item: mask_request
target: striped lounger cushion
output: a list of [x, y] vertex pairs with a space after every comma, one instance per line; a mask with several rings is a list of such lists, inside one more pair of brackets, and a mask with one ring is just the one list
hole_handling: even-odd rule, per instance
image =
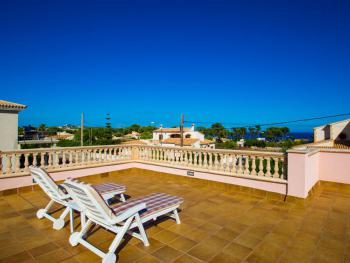
[[181, 198], [176, 196], [172, 196], [164, 193], [154, 193], [147, 196], [140, 197], [136, 198], [132, 198], [132, 199], [123, 203], [118, 203], [111, 206], [110, 207], [116, 216], [117, 216], [122, 213], [129, 208], [142, 203], [146, 203], [146, 209], [140, 213], [141, 218], [143, 218], [147, 216], [157, 212], [165, 208], [180, 204], [183, 202], [183, 198]]
[[122, 192], [126, 191], [126, 187], [123, 185], [121, 185], [113, 183], [101, 183], [103, 184], [92, 185], [93, 188], [101, 195], [114, 192]]

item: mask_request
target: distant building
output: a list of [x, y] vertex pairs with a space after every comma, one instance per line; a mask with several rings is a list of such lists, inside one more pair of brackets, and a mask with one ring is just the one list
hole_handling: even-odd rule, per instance
[[24, 132], [23, 138], [20, 139], [23, 140], [39, 140], [44, 139], [45, 135], [44, 136], [44, 132], [39, 131], [34, 127], [33, 127], [30, 125], [26, 126], [23, 126]]
[[[163, 128], [162, 126], [158, 129], [153, 131], [153, 141], [158, 143], [163, 146], [181, 146], [181, 131], [179, 127], [171, 128]], [[203, 134], [199, 132], [194, 130], [194, 124], [189, 128], [184, 127], [183, 132], [183, 146], [189, 147], [200, 148], [215, 148], [215, 142], [205, 139]]]
[[18, 145], [18, 113], [27, 107], [26, 105], [11, 102], [2, 100], [0, 100], [0, 151], [13, 150], [17, 149]]
[[45, 136], [45, 140], [55, 139], [58, 140], [73, 140], [74, 138], [74, 134], [69, 133], [65, 132], [56, 132], [58, 133], [54, 135], [50, 135], [46, 137]]
[[300, 145], [295, 147], [296, 148], [341, 148], [350, 149], [350, 118], [345, 120], [339, 121], [327, 124], [320, 126], [314, 128], [314, 142], [309, 144]]
[[244, 139], [240, 139], [240, 140], [236, 142], [237, 146], [242, 147], [244, 147], [245, 143], [245, 140]]
[[59, 128], [66, 130], [72, 130], [79, 129], [79, 126], [74, 125], [70, 124], [66, 124], [62, 126], [59, 126]]
[[132, 131], [132, 132], [123, 136], [125, 138], [134, 139], [139, 140], [141, 136], [138, 132], [134, 131]]

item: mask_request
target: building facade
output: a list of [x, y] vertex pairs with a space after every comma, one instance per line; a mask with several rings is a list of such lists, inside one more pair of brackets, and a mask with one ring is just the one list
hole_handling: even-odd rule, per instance
[[2, 100], [0, 100], [0, 151], [12, 150], [16, 150], [18, 147], [18, 113], [27, 107], [26, 105], [11, 102]]
[[[195, 126], [193, 125], [190, 127], [184, 127], [183, 132], [183, 147], [206, 148], [215, 148], [215, 142], [208, 140], [204, 138], [205, 136], [201, 132], [195, 131]], [[163, 128], [161, 125], [160, 128], [154, 131], [153, 132], [153, 142], [159, 142], [160, 145], [165, 146], [181, 146], [181, 131], [179, 127], [171, 128]]]

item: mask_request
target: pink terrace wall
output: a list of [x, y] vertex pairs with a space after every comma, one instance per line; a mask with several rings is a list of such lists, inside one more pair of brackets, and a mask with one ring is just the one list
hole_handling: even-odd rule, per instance
[[307, 149], [305, 150], [292, 150], [288, 152], [288, 195], [304, 198], [308, 197], [308, 193], [319, 180], [350, 184], [350, 151], [327, 151], [318, 149], [314, 150]]
[[[107, 166], [90, 168], [66, 171], [50, 173], [53, 178], [57, 181], [64, 180], [69, 177], [74, 178], [103, 173], [120, 170], [128, 169], [134, 167], [130, 162], [126, 164], [113, 165]], [[33, 185], [31, 176], [23, 176], [21, 177], [4, 178], [0, 179], [0, 191], [10, 189]]]
[[335, 182], [342, 183], [350, 184], [350, 152], [329, 152], [322, 151], [320, 154], [319, 174], [320, 180]]
[[302, 198], [306, 198], [308, 195], [308, 193], [314, 185], [318, 182], [319, 178], [319, 152], [314, 150], [313, 151], [307, 150], [292, 150], [288, 152], [288, 195]]

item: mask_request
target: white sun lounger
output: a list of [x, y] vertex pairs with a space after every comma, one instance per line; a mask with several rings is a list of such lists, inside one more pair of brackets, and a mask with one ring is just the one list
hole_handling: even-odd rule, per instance
[[[116, 257], [115, 252], [119, 245], [123, 237], [126, 233], [135, 237], [143, 241], [144, 245], [148, 247], [149, 243], [143, 224], [151, 220], [156, 220], [159, 216], [168, 215], [174, 218], [179, 225], [180, 221], [177, 209], [184, 199], [177, 197], [162, 193], [155, 193], [144, 197], [134, 198], [122, 203], [118, 203], [111, 206], [107, 205], [91, 185], [73, 180], [66, 180], [64, 184], [68, 192], [84, 211], [84, 213], [88, 219], [81, 231], [71, 234], [69, 241], [72, 246], [81, 244], [102, 258], [102, 263], [111, 263], [116, 261]], [[86, 241], [85, 235], [93, 223], [99, 225], [116, 234], [116, 236], [110, 245], [107, 254], [90, 243]], [[134, 231], [138, 229], [138, 233]]]
[[[70, 212], [70, 229], [72, 233], [74, 230], [74, 211], [81, 212], [81, 221], [82, 227], [85, 222], [85, 217], [82, 213], [81, 209], [71, 198], [71, 197], [66, 190], [62, 185], [57, 185], [48, 173], [43, 169], [39, 167], [31, 166], [30, 165], [29, 169], [32, 176], [35, 181], [42, 189], [51, 199], [46, 207], [38, 210], [36, 215], [40, 220], [44, 217], [48, 219], [53, 222], [53, 228], [58, 230], [64, 227], [65, 223], [65, 218]], [[125, 198], [123, 194], [126, 190], [125, 186], [112, 183], [106, 183], [93, 186], [96, 190], [106, 201], [116, 195], [120, 195], [120, 200], [125, 202]], [[58, 219], [53, 217], [49, 214], [49, 209], [53, 206], [55, 202], [60, 204], [66, 207]]]

